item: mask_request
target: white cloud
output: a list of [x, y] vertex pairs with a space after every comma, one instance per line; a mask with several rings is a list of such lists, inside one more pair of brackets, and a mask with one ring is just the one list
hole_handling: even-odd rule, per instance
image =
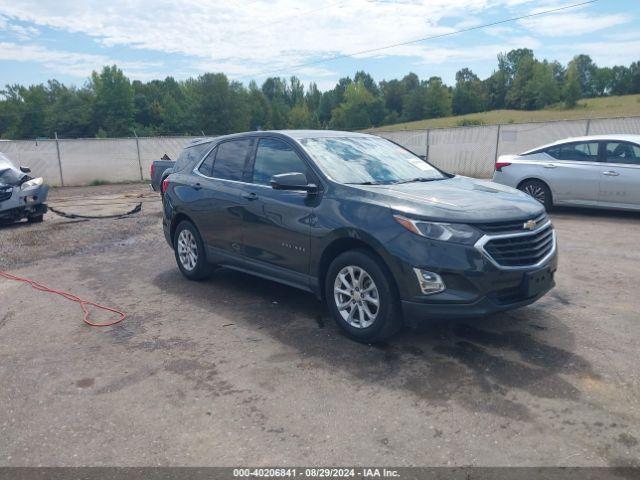
[[[439, 47], [431, 48], [427, 48], [420, 51], [413, 52], [413, 55], [420, 57], [423, 64], [433, 64], [454, 63], [461, 66], [466, 62], [483, 60], [496, 62], [497, 54], [519, 48], [529, 48], [534, 50], [542, 46], [540, 41], [532, 37], [519, 37], [519, 38], [506, 42], [487, 44], [479, 44], [467, 47], [455, 48]], [[406, 52], [408, 55], [412, 52]]]
[[132, 78], [144, 80], [158, 76], [147, 69], [163, 65], [157, 62], [118, 62], [113, 59], [103, 55], [79, 54], [73, 52], [49, 49], [40, 45], [30, 44], [19, 44], [11, 42], [0, 42], [0, 60], [24, 62], [38, 62], [53, 71], [76, 77], [88, 77], [91, 71], [101, 69], [104, 65], [116, 63]]
[[[193, 63], [196, 69], [203, 65], [220, 65], [233, 77], [249, 76], [319, 59], [450, 31], [439, 24], [445, 17], [473, 23], [471, 19], [497, 0], [422, 0], [397, 2], [370, 0], [325, 0], [311, 4], [294, 0], [265, 0], [249, 3], [237, 1], [205, 0], [162, 1], [140, 0], [135, 1], [119, 0], [110, 1], [88, 0], [81, 2], [70, 0], [0, 0], [0, 13], [34, 24], [91, 36], [105, 46], [137, 48], [196, 57]], [[395, 53], [392, 49], [384, 55]]]
[[39, 33], [38, 29], [32, 26], [23, 26], [12, 22], [7, 18], [1, 15], [0, 16], [0, 32], [5, 32], [20, 41], [25, 41], [30, 39], [35, 36]]
[[591, 34], [604, 29], [630, 22], [632, 19], [629, 15], [621, 14], [596, 15], [581, 12], [579, 13], [568, 13], [556, 14], [520, 20], [518, 23], [532, 32], [550, 37], [573, 36]]
[[[305, 81], [320, 78], [323, 84], [338, 77], [333, 64], [312, 64], [318, 60], [453, 31], [457, 28], [469, 28], [485, 21], [483, 15], [489, 9], [501, 19], [521, 13], [523, 8], [551, 8], [567, 4], [553, 0], [319, 0], [315, 3], [296, 0], [89, 0], [0, 0], [0, 29], [17, 22], [91, 36], [100, 46], [139, 49], [153, 58], [167, 54], [177, 54], [184, 57], [179, 72], [164, 70], [161, 76], [168, 74], [178, 77], [206, 71], [223, 71], [236, 80], [261, 79], [267, 74], [298, 75]], [[629, 20], [624, 14], [589, 15], [585, 8], [523, 21], [517, 24], [495, 26], [485, 32], [501, 39], [488, 44], [468, 43], [469, 37], [460, 36], [454, 49], [433, 40], [360, 55], [356, 58], [381, 58], [389, 56], [415, 57], [420, 64], [440, 64], [480, 60], [494, 61], [497, 53], [520, 47], [547, 48], [536, 38], [551, 35], [577, 35], [619, 25]], [[55, 71], [82, 78], [86, 77], [91, 70], [117, 61], [104, 55], [55, 51], [17, 37], [13, 51], [3, 48], [0, 57], [39, 62]], [[150, 78], [159, 63], [150, 61], [139, 62], [116, 62], [133, 78]], [[291, 66], [312, 63], [292, 71]]]
[[555, 45], [549, 48], [558, 60], [565, 63], [571, 60], [575, 54], [581, 53], [589, 55], [599, 67], [611, 67], [615, 65], [627, 65], [632, 61], [637, 61], [638, 57], [637, 52], [640, 52], [640, 39], [626, 41], [600, 41], [584, 42], [571, 44], [570, 49], [565, 45]]

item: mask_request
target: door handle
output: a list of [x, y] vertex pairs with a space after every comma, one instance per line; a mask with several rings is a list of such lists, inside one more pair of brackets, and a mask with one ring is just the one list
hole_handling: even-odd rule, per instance
[[202, 187], [200, 183], [198, 182], [192, 187], [196, 190], [198, 190], [202, 189]]
[[603, 172], [603, 175], [610, 176], [619, 176], [620, 174], [618, 172], [614, 171], [607, 171]]
[[544, 168], [555, 168], [558, 166], [552, 163], [547, 163], [549, 164], [544, 165]]
[[243, 192], [242, 197], [250, 201], [257, 200], [258, 198], [258, 197], [257, 193], [253, 192], [249, 192], [251, 193], [244, 193]]

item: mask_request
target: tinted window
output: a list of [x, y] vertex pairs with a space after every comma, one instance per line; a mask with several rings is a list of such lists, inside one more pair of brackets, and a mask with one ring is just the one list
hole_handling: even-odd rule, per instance
[[177, 172], [184, 170], [187, 166], [194, 165], [201, 159], [203, 154], [211, 147], [211, 142], [201, 144], [197, 145], [183, 149], [174, 167], [174, 171]]
[[258, 184], [269, 185], [271, 178], [275, 175], [286, 173], [304, 173], [308, 178], [308, 170], [306, 164], [288, 144], [280, 140], [274, 139], [260, 139], [256, 154], [253, 175], [253, 182]]
[[212, 176], [212, 169], [217, 149], [213, 149], [199, 167], [198, 171], [202, 174], [206, 176]]
[[244, 140], [237, 140], [225, 142], [218, 146], [213, 167], [212, 176], [216, 178], [232, 180], [242, 180], [245, 163], [246, 159], [251, 148], [252, 142], [251, 138]]
[[587, 161], [591, 161], [595, 162], [598, 161], [598, 142], [577, 142], [579, 143], [574, 143], [559, 145], [549, 148], [546, 151], [549, 155], [559, 160]]
[[611, 163], [632, 164], [640, 164], [640, 146], [634, 144], [623, 142], [608, 142], [605, 149], [606, 161]]

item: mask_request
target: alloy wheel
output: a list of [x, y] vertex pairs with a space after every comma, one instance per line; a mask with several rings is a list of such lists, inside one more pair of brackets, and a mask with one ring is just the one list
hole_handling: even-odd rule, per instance
[[354, 265], [350, 265], [341, 269], [337, 275], [334, 282], [334, 300], [339, 313], [343, 319], [351, 326], [357, 328], [366, 328], [372, 325], [375, 321], [380, 310], [380, 299], [377, 287], [373, 279], [363, 268]]
[[187, 271], [191, 271], [195, 269], [198, 259], [198, 253], [197, 244], [194, 236], [190, 230], [185, 229], [180, 232], [177, 243], [178, 253], [179, 258], [182, 265]]
[[528, 184], [524, 187], [523, 191], [532, 197], [540, 203], [545, 204], [546, 199], [546, 195], [544, 190], [541, 186], [534, 184]]

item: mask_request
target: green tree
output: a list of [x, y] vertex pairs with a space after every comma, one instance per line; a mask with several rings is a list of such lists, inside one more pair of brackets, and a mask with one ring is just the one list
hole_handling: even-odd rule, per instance
[[448, 87], [444, 85], [440, 77], [432, 77], [427, 81], [425, 94], [426, 102], [426, 118], [435, 118], [448, 116], [452, 114], [452, 100], [451, 91]]
[[571, 62], [567, 71], [567, 77], [563, 91], [563, 98], [566, 108], [574, 108], [581, 96], [581, 89], [578, 71], [574, 62]]
[[331, 128], [342, 129], [362, 129], [373, 126], [380, 123], [385, 115], [384, 105], [381, 99], [374, 97], [367, 89], [362, 81], [350, 83], [346, 89], [344, 95], [345, 101], [333, 110], [330, 125]]
[[593, 97], [597, 94], [594, 82], [594, 78], [597, 67], [593, 62], [590, 56], [582, 54], [574, 57], [572, 62], [576, 67], [581, 89], [581, 96], [587, 98]]
[[94, 120], [96, 127], [105, 131], [108, 136], [127, 136], [132, 134], [134, 115], [134, 92], [129, 80], [117, 66], [104, 66], [101, 73], [93, 72], [91, 78], [91, 87], [95, 95], [94, 110]]
[[405, 93], [403, 84], [397, 78], [389, 81], [383, 81], [380, 83], [381, 91], [387, 109], [396, 114], [397, 118], [402, 113], [402, 100]]
[[454, 115], [459, 115], [483, 111], [486, 107], [487, 100], [482, 83], [477, 75], [475, 75], [469, 68], [464, 68], [456, 73], [456, 85], [453, 92], [452, 103], [452, 110]]
[[95, 99], [92, 91], [88, 88], [78, 89], [74, 87], [68, 87], [55, 80], [50, 80], [47, 87], [49, 100], [47, 108], [45, 130], [50, 137], [56, 133], [63, 138], [78, 138], [95, 136], [95, 132], [92, 127], [93, 104]]
[[497, 70], [488, 78], [483, 83], [485, 93], [486, 91], [487, 101], [487, 110], [504, 109], [506, 105], [506, 99], [509, 87], [508, 74], [503, 70]]
[[296, 105], [290, 110], [289, 115], [289, 128], [298, 129], [307, 129], [312, 128], [313, 120], [310, 111], [305, 103], [301, 102]]

